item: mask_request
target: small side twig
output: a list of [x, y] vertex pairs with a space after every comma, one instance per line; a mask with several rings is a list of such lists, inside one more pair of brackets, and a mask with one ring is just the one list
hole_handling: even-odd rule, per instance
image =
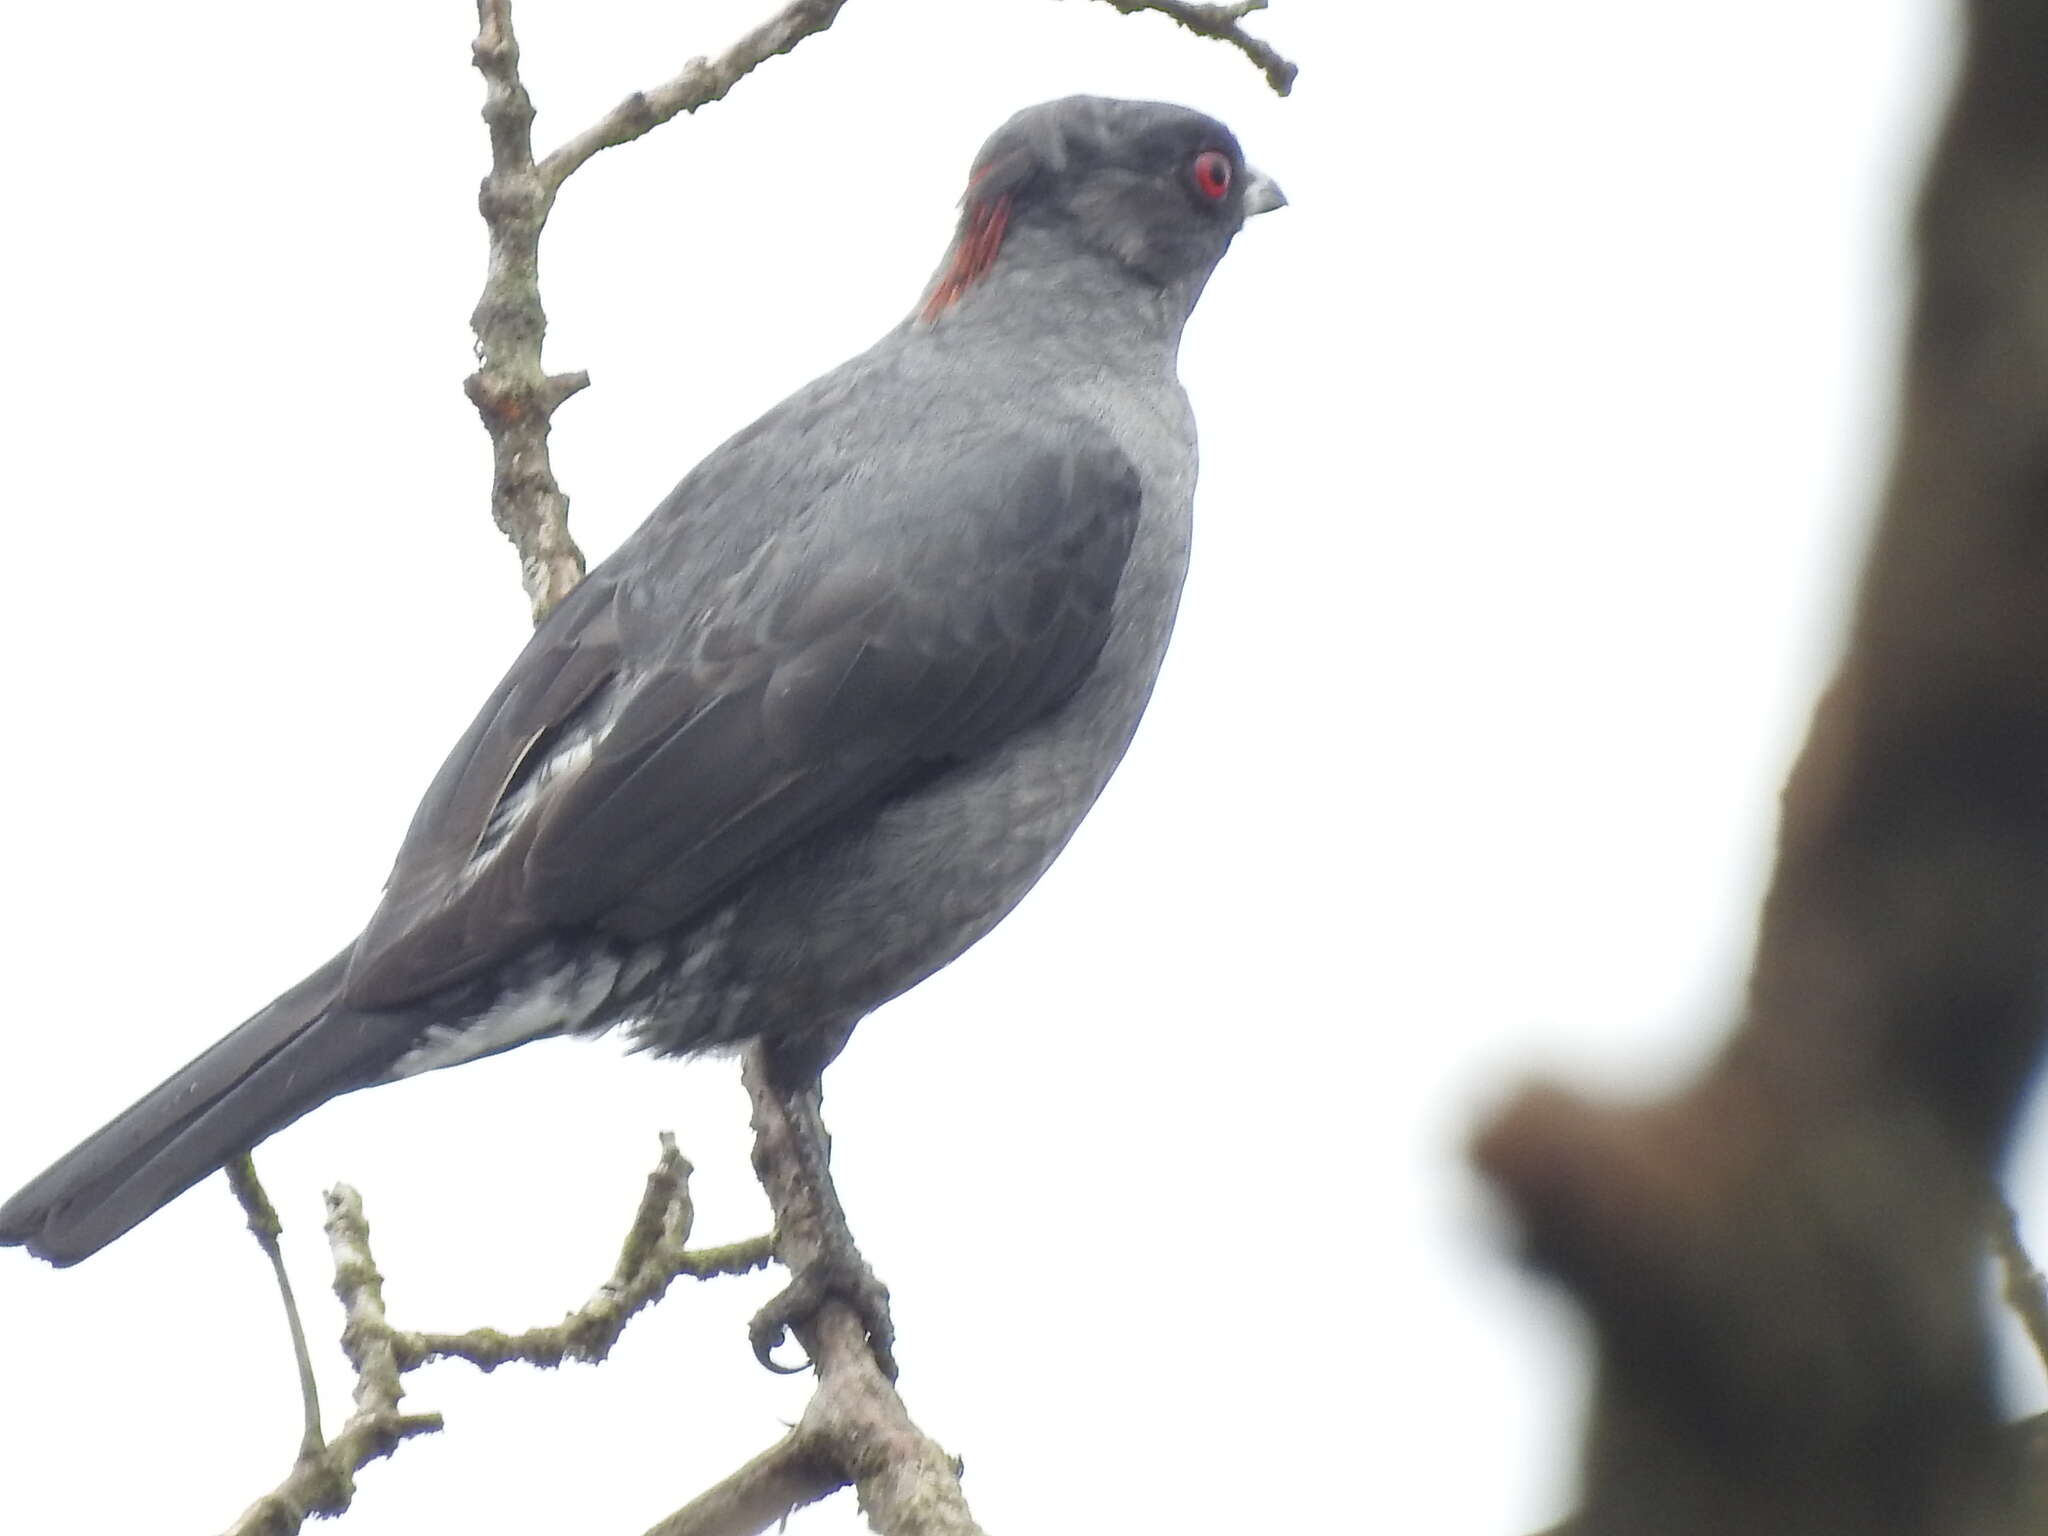
[[739, 81], [771, 58], [788, 53], [807, 38], [831, 27], [847, 0], [795, 0], [714, 59], [699, 56], [688, 61], [675, 77], [649, 90], [633, 92], [601, 120], [564, 143], [539, 164], [540, 176], [551, 192], [599, 151], [631, 142], [676, 117], [722, 99]]
[[773, 1241], [766, 1235], [714, 1249], [688, 1250], [693, 1211], [688, 1188], [691, 1165], [680, 1155], [672, 1134], [662, 1133], [662, 1158], [652, 1173], [613, 1274], [582, 1308], [568, 1314], [560, 1323], [510, 1335], [487, 1327], [457, 1334], [395, 1331], [391, 1340], [405, 1370], [442, 1358], [460, 1358], [487, 1372], [514, 1361], [550, 1369], [568, 1360], [594, 1364], [604, 1359], [634, 1315], [661, 1299], [674, 1279], [686, 1275], [701, 1279], [761, 1269], [773, 1259]]
[[299, 1310], [281, 1252], [281, 1222], [256, 1173], [250, 1153], [243, 1153], [229, 1162], [224, 1169], [233, 1194], [245, 1213], [248, 1227], [270, 1264], [287, 1320], [302, 1400], [303, 1424], [299, 1455], [302, 1459], [317, 1454], [323, 1447], [322, 1419], [316, 1382]]
[[1126, 16], [1148, 11], [1162, 15], [1192, 33], [1233, 45], [1263, 72], [1273, 92], [1284, 97], [1290, 93], [1299, 67], [1279, 54], [1269, 43], [1246, 32], [1241, 25], [1244, 17], [1267, 8], [1267, 0], [1238, 0], [1225, 4], [1196, 3], [1192, 0], [1105, 0], [1115, 9]]

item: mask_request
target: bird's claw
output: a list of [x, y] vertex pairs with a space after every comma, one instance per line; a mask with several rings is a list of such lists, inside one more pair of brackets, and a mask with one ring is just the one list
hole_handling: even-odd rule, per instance
[[809, 1358], [796, 1365], [781, 1364], [773, 1356], [795, 1324], [809, 1320], [828, 1302], [838, 1301], [849, 1307], [860, 1321], [879, 1368], [891, 1383], [898, 1377], [893, 1348], [895, 1338], [888, 1291], [857, 1252], [825, 1256], [795, 1277], [789, 1285], [756, 1313], [748, 1328], [754, 1354], [763, 1367], [778, 1374], [798, 1374], [814, 1364]]

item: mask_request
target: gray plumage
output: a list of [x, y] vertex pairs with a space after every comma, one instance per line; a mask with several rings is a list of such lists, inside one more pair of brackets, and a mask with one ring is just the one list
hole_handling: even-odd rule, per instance
[[1160, 666], [1186, 565], [1195, 464], [1193, 423], [1174, 368], [1182, 324], [1244, 217], [1282, 201], [1214, 119], [1167, 105], [1073, 98], [1025, 110], [998, 131], [977, 159], [954, 245], [910, 320], [719, 447], [544, 621], [428, 788], [370, 923], [348, 948], [75, 1149], [0, 1208], [0, 1238], [63, 1265], [91, 1255], [216, 1167], [338, 1093], [555, 1034], [621, 1027], [664, 1054], [759, 1038], [831, 1050], [860, 1017], [958, 956], [1012, 909], [1066, 843], [1126, 750]]

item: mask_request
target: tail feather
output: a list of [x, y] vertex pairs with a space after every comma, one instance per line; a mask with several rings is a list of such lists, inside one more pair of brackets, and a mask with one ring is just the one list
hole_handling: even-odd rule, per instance
[[44, 1171], [0, 1208], [0, 1245], [21, 1245], [59, 1267], [76, 1263], [113, 1241], [215, 1169], [334, 1096], [375, 1080], [393, 1050], [393, 1021], [333, 1012], [352, 945], [240, 1026]]

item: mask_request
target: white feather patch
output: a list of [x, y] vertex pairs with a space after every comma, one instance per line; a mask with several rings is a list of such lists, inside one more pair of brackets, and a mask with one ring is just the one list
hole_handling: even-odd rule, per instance
[[573, 1029], [584, 1023], [610, 996], [620, 961], [607, 955], [554, 970], [532, 984], [508, 991], [483, 1013], [457, 1025], [431, 1025], [422, 1040], [390, 1067], [388, 1081], [476, 1059], [538, 1038]]

